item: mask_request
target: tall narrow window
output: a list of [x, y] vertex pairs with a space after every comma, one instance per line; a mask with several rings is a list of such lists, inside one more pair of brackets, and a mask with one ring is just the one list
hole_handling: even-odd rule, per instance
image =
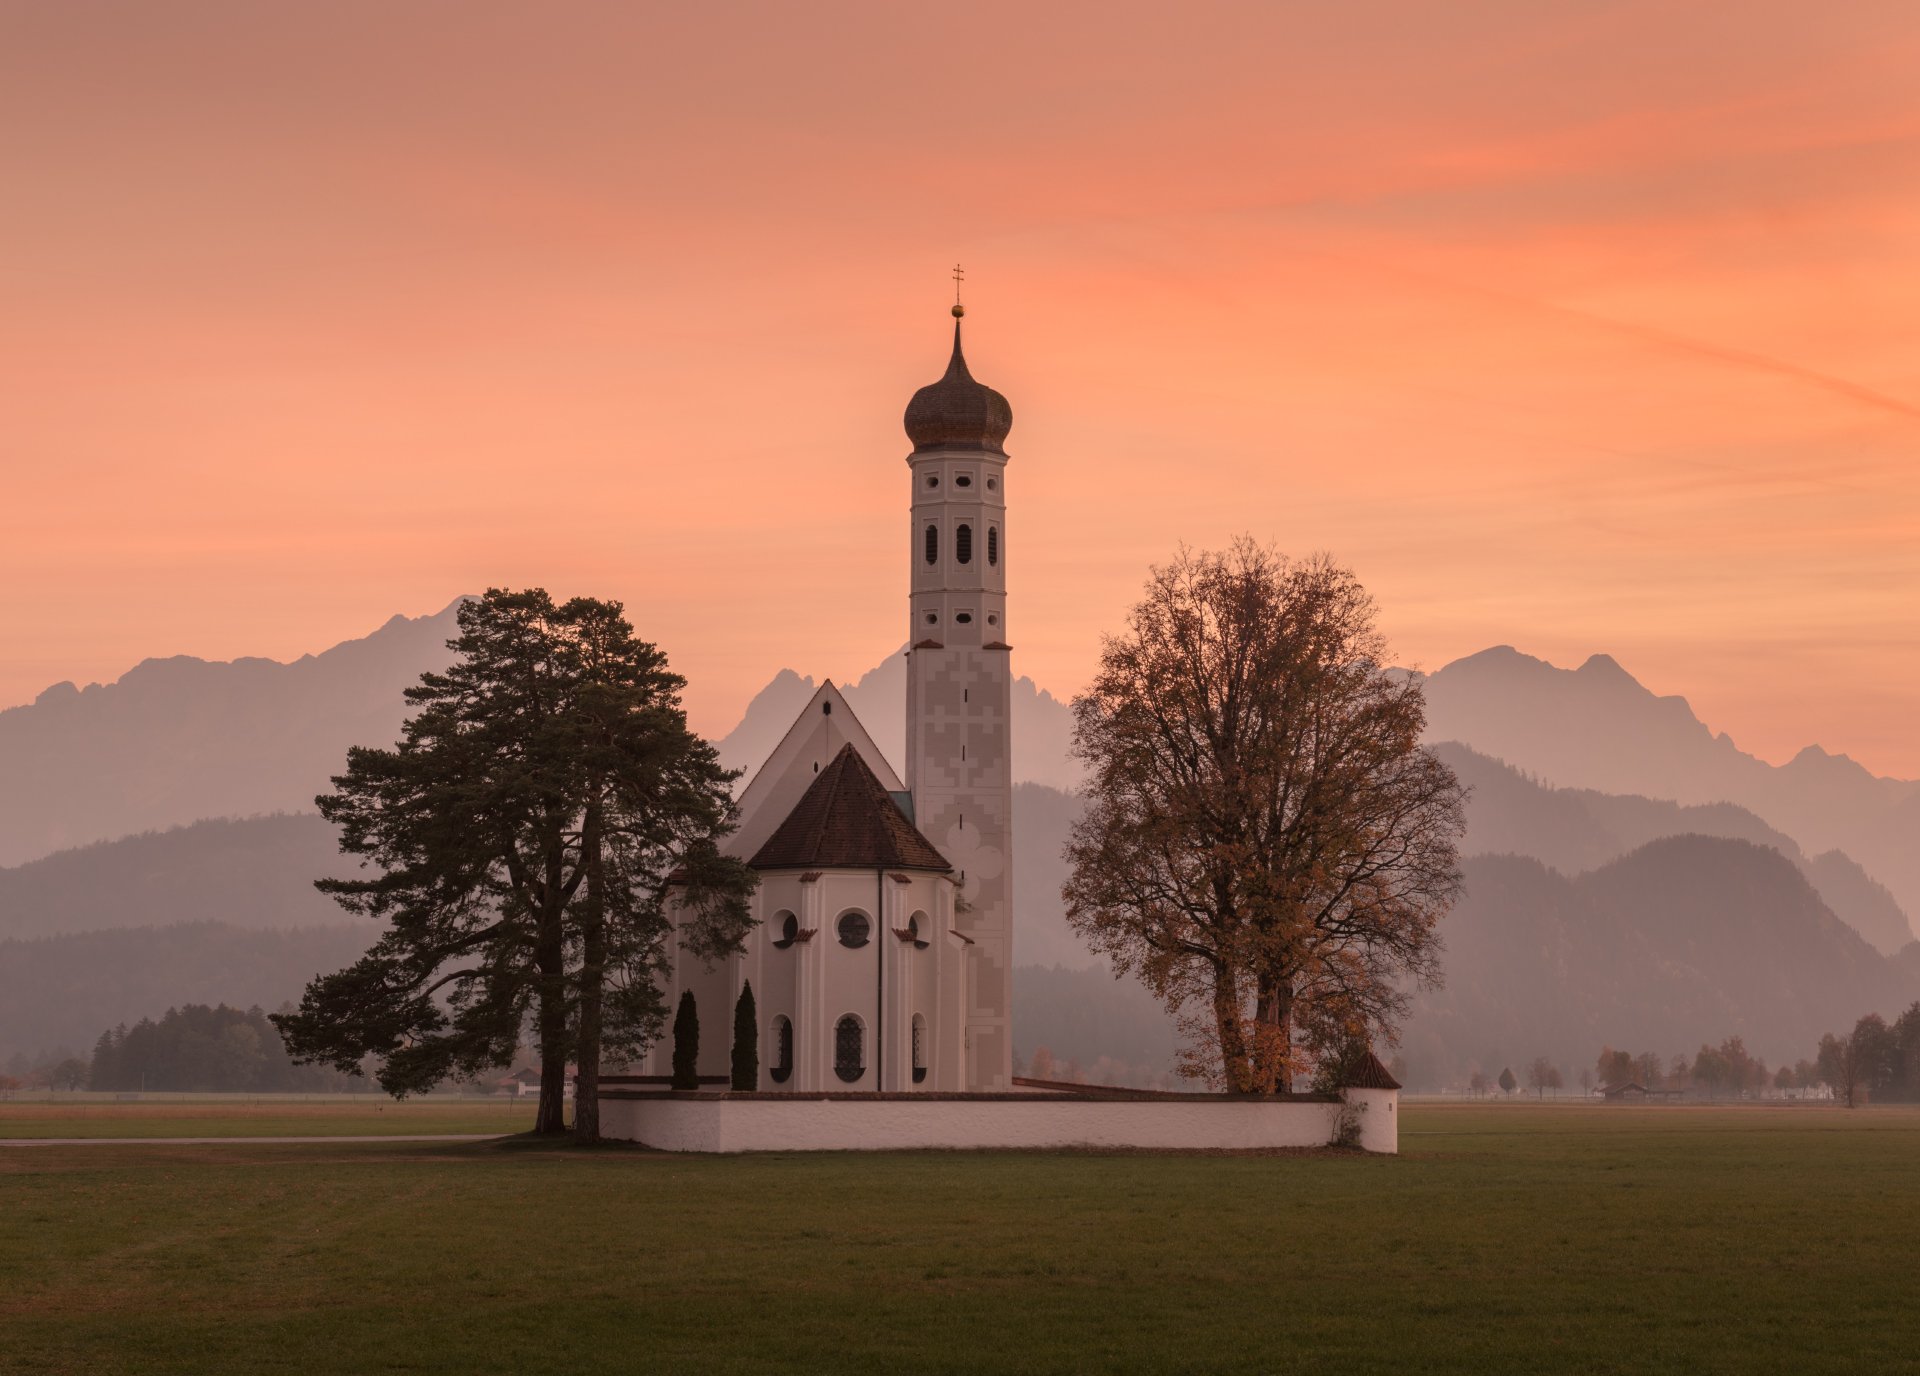
[[961, 524], [956, 527], [955, 536], [955, 558], [958, 563], [964, 565], [970, 563], [972, 554], [972, 532], [969, 524]]
[[776, 1018], [774, 1024], [774, 1050], [773, 1063], [769, 1073], [774, 1083], [785, 1083], [791, 1076], [793, 1064], [793, 1031], [791, 1021], [783, 1015]]
[[864, 1076], [864, 1035], [861, 1023], [855, 1016], [848, 1014], [839, 1019], [835, 1029], [835, 1072], [844, 1082], [855, 1083]]
[[912, 1078], [914, 1083], [920, 1083], [925, 1080], [927, 1073], [926, 1038], [926, 1023], [923, 1015], [915, 1014], [912, 1021]]
[[989, 565], [997, 566], [999, 549], [997, 528], [990, 526], [987, 535], [987, 560]]
[[937, 563], [939, 546], [938, 531], [937, 525], [930, 524], [925, 528], [924, 547], [924, 555], [926, 563], [930, 565]]

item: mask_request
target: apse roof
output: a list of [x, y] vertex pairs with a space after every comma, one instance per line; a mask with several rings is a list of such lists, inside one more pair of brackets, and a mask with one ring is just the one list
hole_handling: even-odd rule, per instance
[[909, 821], [856, 749], [849, 743], [823, 769], [781, 824], [748, 863], [755, 869], [906, 869], [951, 872], [952, 866]]

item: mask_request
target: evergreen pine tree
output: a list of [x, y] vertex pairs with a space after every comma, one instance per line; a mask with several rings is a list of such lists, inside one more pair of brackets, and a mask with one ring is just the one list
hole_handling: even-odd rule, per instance
[[735, 1006], [731, 1070], [731, 1089], [738, 1091], [756, 1091], [759, 1066], [757, 1047], [757, 1010], [750, 982], [746, 982]]
[[[124, 1089], [120, 1079], [120, 1044], [112, 1028], [102, 1033], [95, 1046], [90, 1068], [89, 1087], [95, 1091]], [[124, 1025], [120, 1033], [124, 1037]]]
[[673, 1023], [672, 1079], [671, 1086], [672, 1090], [697, 1090], [699, 1086], [697, 1068], [699, 1040], [699, 1029], [696, 1005], [692, 990], [682, 992]]

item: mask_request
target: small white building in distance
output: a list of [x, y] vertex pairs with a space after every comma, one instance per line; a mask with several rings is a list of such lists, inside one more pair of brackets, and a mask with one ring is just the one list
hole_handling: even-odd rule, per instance
[[[1350, 1137], [1372, 1150], [1395, 1150], [1398, 1088], [1382, 1069], [1342, 1098], [1154, 1094], [1014, 1082], [1012, 1061], [1011, 740], [1006, 438], [1013, 422], [1007, 399], [972, 378], [963, 354], [958, 304], [947, 372], [912, 396], [904, 417], [908, 439], [906, 779], [898, 777], [832, 682], [824, 683], [740, 796], [740, 825], [726, 846], [759, 872], [752, 930], [740, 954], [709, 965], [675, 943], [667, 1006], [692, 992], [700, 1024], [698, 1092], [671, 1093], [671, 1038], [656, 1043], [642, 1063], [602, 1078], [602, 1133], [672, 1149], [708, 1151], [1082, 1145], [1225, 1148], [1306, 1147]], [[729, 1091], [734, 1006], [748, 983], [754, 991], [760, 1042], [757, 1092]]]

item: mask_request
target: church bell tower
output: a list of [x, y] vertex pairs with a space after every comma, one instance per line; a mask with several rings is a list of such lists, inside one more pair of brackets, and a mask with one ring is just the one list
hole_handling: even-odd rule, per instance
[[969, 974], [965, 981], [966, 1089], [980, 1091], [1010, 1088], [1012, 989], [1010, 653], [1006, 615], [1006, 438], [1013, 420], [1007, 399], [972, 378], [961, 350], [962, 307], [955, 296], [953, 350], [944, 377], [915, 393], [904, 415], [911, 451], [910, 624], [907, 682], [907, 779], [917, 827], [954, 866], [959, 889], [955, 926], [968, 943]]

